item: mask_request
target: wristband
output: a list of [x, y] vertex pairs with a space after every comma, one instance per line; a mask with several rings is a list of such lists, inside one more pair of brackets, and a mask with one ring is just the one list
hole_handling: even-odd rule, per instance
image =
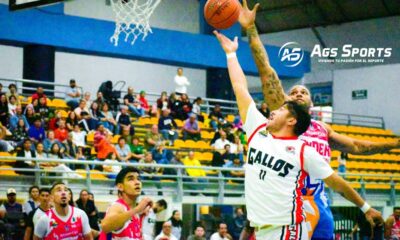
[[226, 55], [227, 59], [234, 58], [236, 58], [237, 57], [236, 52], [230, 52], [232, 53], [227, 53]]
[[363, 206], [360, 208], [363, 213], [365, 214], [371, 207], [367, 202], [364, 202]]

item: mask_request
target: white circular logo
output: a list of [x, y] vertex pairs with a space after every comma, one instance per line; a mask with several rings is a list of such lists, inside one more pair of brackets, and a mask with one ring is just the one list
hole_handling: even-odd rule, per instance
[[287, 67], [294, 67], [300, 64], [304, 56], [304, 52], [301, 47], [297, 42], [288, 42], [283, 45], [280, 49], [278, 53], [278, 56], [281, 62]]

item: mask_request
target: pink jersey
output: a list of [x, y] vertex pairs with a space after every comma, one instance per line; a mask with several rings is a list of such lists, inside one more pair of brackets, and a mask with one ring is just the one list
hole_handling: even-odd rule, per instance
[[[329, 138], [327, 129], [324, 127], [322, 123], [311, 119], [311, 124], [307, 131], [300, 136], [299, 138], [305, 142], [308, 145], [316, 149], [319, 154], [329, 163], [331, 158], [331, 151], [328, 140]], [[307, 189], [303, 193], [306, 195], [313, 195], [315, 196], [323, 193], [324, 187], [322, 181], [317, 179], [312, 179], [308, 176], [305, 183]]]
[[42, 239], [47, 240], [67, 239], [82, 240], [84, 239], [83, 235], [83, 231], [82, 218], [74, 213], [75, 208], [71, 207], [72, 212], [70, 218], [65, 222], [63, 221], [55, 214], [54, 209], [50, 209], [46, 214], [50, 220], [49, 227], [50, 233]]
[[394, 222], [392, 226], [390, 238], [392, 240], [399, 240], [400, 238], [400, 217], [398, 217], [394, 216]]
[[[137, 215], [132, 217], [129, 221], [125, 222], [124, 226], [120, 229], [111, 233], [111, 239], [114, 240], [141, 240], [143, 239], [142, 234], [142, 224], [143, 216], [142, 216]], [[125, 211], [129, 211], [130, 207], [127, 205], [123, 199], [119, 199], [112, 204], [118, 204], [122, 205], [125, 209]], [[107, 239], [107, 235], [103, 231], [100, 236], [99, 240], [103, 240]]]

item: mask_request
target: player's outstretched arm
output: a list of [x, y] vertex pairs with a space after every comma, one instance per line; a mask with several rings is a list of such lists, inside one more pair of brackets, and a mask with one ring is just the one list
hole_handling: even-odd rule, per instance
[[324, 124], [328, 131], [329, 137], [329, 143], [332, 148], [337, 149], [343, 152], [354, 154], [373, 154], [377, 153], [386, 152], [392, 149], [396, 148], [400, 148], [400, 138], [394, 141], [382, 142], [374, 142], [363, 140], [356, 139], [340, 134], [336, 132], [328, 125]]
[[324, 182], [335, 191], [342, 194], [346, 199], [353, 203], [357, 206], [361, 208], [365, 214], [366, 219], [369, 221], [372, 227], [376, 225], [374, 224], [382, 225], [384, 221], [380, 212], [374, 209], [375, 208], [367, 207], [370, 205], [365, 205], [366, 203], [356, 191], [341, 177], [338, 174], [334, 173], [328, 177], [324, 179]]
[[246, 117], [249, 105], [253, 101], [248, 90], [247, 80], [243, 71], [236, 56], [236, 51], [238, 48], [238, 39], [239, 38], [235, 37], [234, 42], [222, 34], [214, 30], [214, 33], [221, 45], [221, 46], [227, 55], [227, 62], [228, 70], [231, 82], [238, 106], [240, 116], [243, 122], [246, 122]]
[[259, 6], [259, 3], [256, 4], [252, 10], [248, 9], [247, 0], [243, 0], [243, 6], [239, 17], [239, 21], [242, 27], [246, 30], [252, 54], [259, 72], [264, 98], [271, 111], [277, 109], [282, 106], [284, 102], [286, 97], [282, 86], [278, 76], [275, 71], [270, 64], [269, 60], [268, 55], [262, 42], [258, 34], [257, 29], [255, 24], [256, 12]]

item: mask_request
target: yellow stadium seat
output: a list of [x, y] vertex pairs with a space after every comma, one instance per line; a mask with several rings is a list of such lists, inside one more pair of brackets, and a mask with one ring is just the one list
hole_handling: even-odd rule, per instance
[[185, 143], [185, 147], [188, 148], [198, 148], [197, 143], [195, 141], [191, 140], [186, 140]]
[[17, 172], [16, 174], [15, 172], [12, 168], [12, 166], [6, 165], [1, 165], [0, 168], [4, 168], [4, 170], [0, 170], [0, 175], [3, 176], [18, 176]]
[[94, 141], [94, 132], [91, 132], [87, 134], [86, 139], [87, 137], [87, 142], [89, 143], [93, 143]]
[[178, 148], [185, 146], [185, 142], [182, 140], [180, 139], [178, 139], [174, 141], [174, 146]]
[[207, 161], [211, 161], [213, 157], [213, 154], [210, 152], [203, 152], [202, 157], [201, 161], [202, 160]]
[[[12, 164], [16, 162], [14, 159], [10, 159], [4, 158], [6, 159], [0, 159], [0, 163], [3, 163]], [[13, 157], [13, 155], [7, 152], [0, 152], [0, 156], [3, 157]]]
[[52, 102], [52, 107], [56, 108], [65, 109], [69, 109], [69, 107], [63, 99], [53, 99]]

